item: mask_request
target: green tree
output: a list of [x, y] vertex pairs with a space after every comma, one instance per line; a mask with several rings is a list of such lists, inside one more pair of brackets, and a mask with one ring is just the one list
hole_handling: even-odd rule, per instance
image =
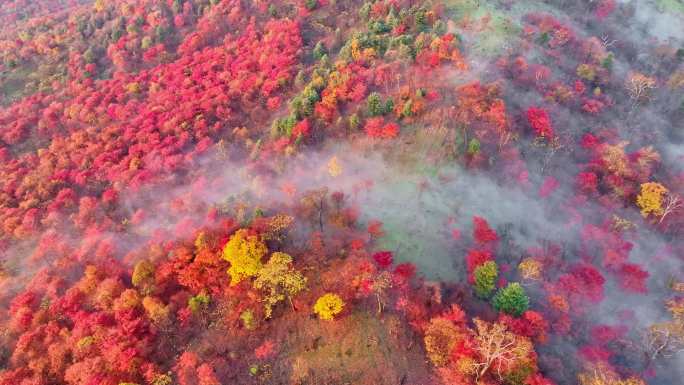
[[151, 37], [147, 36], [145, 36], [141, 41], [141, 49], [146, 50], [151, 47], [153, 42]]
[[369, 18], [371, 7], [372, 6], [370, 2], [367, 2], [363, 4], [359, 10], [359, 14], [364, 20]]
[[383, 114], [383, 107], [380, 99], [380, 95], [376, 92], [372, 92], [367, 98], [367, 111], [370, 116], [377, 116]]
[[263, 290], [267, 292], [263, 300], [265, 308], [265, 314], [266, 318], [271, 318], [273, 308], [277, 303], [288, 299], [292, 305], [291, 298], [306, 288], [307, 279], [301, 273], [294, 269], [291, 256], [285, 253], [279, 252], [274, 252], [268, 261], [258, 273], [253, 285], [255, 289]]
[[481, 147], [479, 140], [475, 138], [474, 138], [469, 141], [469, 142], [467, 151], [469, 155], [476, 155], [480, 150], [480, 145]]
[[402, 117], [405, 118], [409, 117], [413, 115], [413, 103], [411, 99], [409, 99], [404, 105], [402, 111]]
[[305, 5], [307, 9], [311, 11], [317, 8], [318, 4], [318, 1], [316, 0], [305, 0]]
[[327, 54], [327, 51], [325, 47], [321, 41], [319, 41], [315, 46], [312, 53], [315, 60], [320, 60], [323, 56]]
[[418, 31], [423, 31], [427, 29], [428, 25], [427, 17], [427, 13], [425, 9], [421, 8], [420, 8], [415, 12], [414, 16], [415, 24]]
[[385, 103], [384, 108], [383, 114], [386, 115], [391, 113], [394, 109], [395, 105], [394, 106], [394, 101], [390, 98], [388, 99], [387, 99]]
[[349, 116], [349, 128], [352, 130], [356, 130], [359, 128], [360, 124], [360, 120], [357, 114], [353, 114]]
[[529, 299], [520, 283], [514, 282], [516, 283], [509, 283], [506, 287], [499, 290], [493, 299], [493, 305], [496, 310], [518, 317], [524, 313], [529, 308]]
[[255, 320], [253, 311], [248, 309], [244, 311], [240, 314], [240, 318], [244, 327], [248, 330], [254, 330], [257, 326], [256, 320]]
[[193, 313], [197, 313], [205, 308], [209, 305], [210, 299], [209, 295], [203, 293], [197, 295], [192, 297], [188, 301], [188, 305], [190, 309]]
[[476, 294], [479, 298], [486, 299], [490, 298], [496, 287], [496, 282], [498, 275], [498, 269], [497, 264], [493, 261], [488, 261], [474, 269], [474, 279], [475, 277], [474, 289]]
[[142, 260], [135, 264], [133, 272], [131, 279], [133, 286], [134, 286], [141, 290], [142, 293], [147, 294], [152, 293], [154, 286], [154, 282], [155, 268], [154, 264], [147, 260]]

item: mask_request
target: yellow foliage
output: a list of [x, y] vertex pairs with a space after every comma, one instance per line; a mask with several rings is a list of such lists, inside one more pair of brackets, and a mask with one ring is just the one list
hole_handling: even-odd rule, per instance
[[333, 156], [328, 163], [328, 173], [333, 177], [335, 177], [340, 176], [343, 170], [336, 156]]
[[684, 88], [684, 70], [680, 70], [674, 73], [673, 73], [667, 83], [668, 87], [672, 89]]
[[105, 5], [105, 4], [104, 0], [95, 0], [95, 5], [94, 3], [93, 7], [95, 10], [95, 12], [100, 12], [104, 11]]
[[477, 333], [475, 337], [476, 347], [480, 357], [479, 361], [476, 365], [477, 374], [476, 379], [480, 379], [491, 369], [495, 369], [500, 379], [505, 372], [530, 363], [530, 356], [534, 349], [531, 341], [527, 338], [508, 331], [506, 325], [500, 322], [492, 323], [475, 318], [473, 321], [475, 325]]
[[577, 68], [576, 72], [579, 77], [589, 81], [593, 81], [595, 79], [596, 75], [595, 69], [591, 66], [587, 64], [580, 64]]
[[140, 83], [136, 82], [131, 82], [126, 85], [126, 90], [128, 93], [132, 93], [136, 94], [140, 92], [141, 90], [141, 88]]
[[140, 287], [148, 285], [146, 284], [151, 284], [154, 276], [155, 268], [153, 264], [149, 261], [145, 260], [141, 260], [135, 265], [132, 276], [132, 282], [133, 286]]
[[208, 241], [207, 237], [206, 232], [203, 231], [199, 233], [194, 242], [194, 245], [197, 250], [201, 250], [205, 249], [208, 245]]
[[557, 295], [550, 295], [548, 298], [549, 304], [555, 309], [561, 312], [566, 313], [569, 311], [569, 305], [567, 301], [563, 296]]
[[376, 52], [374, 48], [370, 47], [372, 48], [365, 48], [363, 51], [363, 55], [364, 59], [370, 58], [374, 58], [376, 56]]
[[623, 141], [615, 145], [605, 145], [603, 148], [602, 160], [606, 163], [606, 167], [611, 172], [623, 176], [627, 175], [629, 171], [628, 166], [628, 160], [625, 152], [625, 148], [629, 142]]
[[582, 385], [646, 385], [644, 381], [638, 378], [632, 377], [624, 380], [620, 380], [619, 376], [610, 369], [602, 366], [598, 366], [592, 370], [582, 373], [578, 375], [579, 384]]
[[473, 376], [477, 374], [476, 369], [477, 368], [476, 363], [474, 359], [470, 357], [464, 357], [457, 360], [455, 364], [458, 371], [464, 375]]
[[113, 306], [113, 310], [118, 311], [132, 309], [140, 305], [141, 304], [141, 300], [140, 296], [136, 290], [132, 289], [127, 289], [122, 292], [118, 298], [114, 300]]
[[160, 374], [155, 376], [152, 382], [152, 385], [170, 385], [174, 382], [173, 381], [170, 375], [166, 374]]
[[117, 280], [111, 278], [107, 278], [102, 280], [96, 289], [93, 298], [95, 305], [101, 309], [107, 309], [111, 308], [113, 301], [118, 298], [123, 289], [121, 283]]
[[657, 216], [663, 215], [664, 211], [662, 206], [663, 202], [663, 195], [669, 191], [662, 184], [655, 182], [641, 183], [641, 191], [637, 198], [636, 202], [640, 209], [642, 216], [646, 217], [650, 214]]
[[352, 57], [355, 61], [361, 59], [360, 44], [359, 39], [353, 38], [351, 42], [350, 49], [351, 47], [351, 53]]
[[87, 348], [93, 344], [94, 341], [95, 343], [95, 338], [92, 336], [88, 336], [81, 338], [77, 343], [77, 348], [82, 350], [83, 349]]
[[451, 353], [456, 343], [463, 339], [463, 334], [450, 320], [440, 317], [432, 319], [426, 330], [424, 340], [426, 351], [429, 358], [435, 366], [443, 366], [448, 363]]
[[332, 109], [336, 108], [337, 104], [337, 93], [334, 91], [326, 95], [324, 95], [321, 101], [321, 104]]
[[267, 290], [268, 293], [263, 300], [265, 303], [265, 317], [270, 318], [272, 314], [272, 308], [279, 302], [290, 298], [306, 288], [307, 279], [292, 267], [292, 256], [281, 252], [274, 252], [267, 263], [260, 269], [254, 282], [254, 288], [261, 290]]
[[168, 319], [169, 313], [168, 307], [163, 304], [160, 300], [154, 297], [148, 297], [143, 298], [142, 303], [144, 309], [147, 315], [152, 321], [156, 323], [160, 323]]
[[631, 99], [635, 101], [644, 101], [650, 99], [650, 93], [652, 89], [656, 88], [656, 79], [652, 78], [640, 73], [631, 73], [628, 77], [625, 83], [625, 87], [629, 94]]
[[637, 162], [639, 168], [646, 170], [650, 169], [653, 165], [661, 160], [659, 153], [651, 146], [647, 146], [642, 148], [638, 152], [639, 156]]
[[684, 349], [684, 320], [680, 319], [658, 323], [652, 325], [647, 329], [645, 337], [646, 347], [646, 351], [649, 355], [651, 359], [656, 359], [660, 357], [670, 357], [675, 355]]
[[256, 321], [254, 317], [254, 313], [250, 310], [249, 309], [244, 311], [240, 314], [240, 318], [244, 327], [248, 330], [253, 330], [257, 327]]
[[684, 282], [675, 282], [677, 283], [672, 283], [672, 289], [675, 291], [684, 293]]
[[263, 240], [274, 240], [281, 241], [290, 227], [294, 221], [294, 217], [282, 214], [279, 214], [273, 217], [272, 217], [268, 224], [268, 228], [263, 235]]
[[667, 302], [667, 308], [671, 313], [673, 318], [679, 322], [684, 324], [684, 298], [676, 298], [678, 299], [673, 299]]
[[541, 263], [536, 260], [532, 258], [525, 258], [518, 266], [519, 271], [523, 279], [532, 280], [540, 280], [542, 272], [542, 267]]
[[85, 267], [84, 275], [78, 283], [78, 287], [82, 292], [86, 294], [90, 294], [94, 292], [100, 282], [100, 276], [96, 267], [92, 265], [89, 265]]
[[626, 219], [620, 217], [616, 215], [613, 215], [612, 220], [612, 229], [617, 232], [622, 231], [627, 231], [632, 229], [636, 227], [636, 225], [632, 222]]
[[345, 304], [343, 300], [338, 295], [331, 293], [327, 293], [322, 296], [318, 298], [313, 308], [314, 313], [318, 314], [319, 318], [323, 320], [333, 320], [335, 315], [341, 313], [343, 309]]
[[135, 157], [131, 159], [129, 163], [129, 169], [130, 171], [134, 171], [140, 168], [142, 163], [141, 159], [137, 157]]
[[223, 250], [223, 259], [227, 260], [231, 265], [227, 272], [231, 277], [231, 285], [235, 285], [242, 281], [243, 279], [256, 276], [262, 267], [261, 258], [268, 252], [267, 245], [255, 235], [250, 235], [246, 229], [241, 229], [234, 234], [226, 245]]

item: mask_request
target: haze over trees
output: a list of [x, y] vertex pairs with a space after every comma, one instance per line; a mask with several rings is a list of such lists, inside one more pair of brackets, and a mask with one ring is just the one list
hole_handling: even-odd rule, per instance
[[14, 0], [2, 2], [0, 37], [0, 385], [218, 385], [229, 384], [660, 385], [680, 383], [684, 370], [684, 182], [684, 7], [675, 1], [313, 0], [275, 2], [230, 0]]

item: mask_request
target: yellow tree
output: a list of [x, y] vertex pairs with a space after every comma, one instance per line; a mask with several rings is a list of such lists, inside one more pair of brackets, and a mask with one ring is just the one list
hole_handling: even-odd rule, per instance
[[133, 286], [137, 287], [144, 295], [148, 294], [152, 292], [154, 287], [154, 281], [155, 267], [153, 263], [147, 260], [142, 260], [135, 264], [133, 272], [131, 279]]
[[268, 251], [267, 247], [263, 241], [256, 235], [250, 235], [246, 229], [240, 229], [232, 236], [226, 245], [223, 250], [223, 258], [231, 264], [228, 273], [231, 277], [231, 285], [236, 285], [244, 279], [256, 276], [262, 267], [261, 259]]
[[426, 329], [424, 338], [425, 348], [429, 358], [435, 366], [440, 367], [446, 365], [449, 361], [452, 352], [456, 344], [465, 338], [465, 331], [461, 329], [448, 319], [441, 317], [432, 318]]
[[329, 175], [333, 177], [336, 177], [342, 174], [343, 169], [337, 157], [333, 156], [330, 160], [327, 165]]
[[519, 273], [523, 279], [528, 280], [532, 280], [536, 281], [542, 279], [542, 264], [537, 260], [533, 258], [525, 258], [518, 266]]
[[268, 291], [263, 300], [265, 303], [265, 314], [266, 318], [271, 318], [273, 307], [279, 302], [288, 299], [294, 310], [291, 298], [306, 288], [307, 279], [301, 273], [294, 269], [291, 256], [285, 253], [279, 252], [275, 252], [271, 256], [267, 263], [259, 270], [253, 285], [256, 289]]
[[163, 323], [169, 319], [169, 315], [170, 311], [168, 306], [164, 305], [162, 301], [155, 297], [145, 296], [142, 301], [142, 305], [149, 319], [158, 324]]
[[661, 184], [656, 182], [648, 182], [641, 184], [641, 192], [637, 197], [636, 202], [640, 209], [642, 216], [646, 217], [650, 214], [659, 217], [664, 214], [663, 201], [664, 203], [664, 195], [668, 194], [668, 189]]
[[323, 320], [333, 320], [336, 315], [342, 312], [345, 304], [342, 298], [335, 294], [331, 293], [327, 293], [322, 296], [318, 298], [315, 304], [313, 309], [316, 314], [318, 314], [319, 318]]

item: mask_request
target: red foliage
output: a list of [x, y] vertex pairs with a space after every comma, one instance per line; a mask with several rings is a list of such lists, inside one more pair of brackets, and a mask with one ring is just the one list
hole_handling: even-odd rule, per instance
[[259, 359], [266, 359], [274, 355], [275, 353], [275, 344], [270, 340], [266, 340], [254, 350], [255, 357]]
[[587, 113], [596, 115], [603, 111], [606, 106], [604, 102], [600, 100], [596, 99], [586, 98], [588, 99], [584, 99], [582, 106], [582, 110]]
[[535, 107], [530, 107], [527, 111], [527, 118], [528, 122], [534, 131], [537, 137], [543, 137], [548, 139], [552, 139], [554, 135], [554, 131], [549, 117], [547, 111], [541, 108]]
[[593, 345], [587, 345], [579, 348], [579, 355], [585, 360], [591, 363], [608, 362], [614, 354], [610, 351], [601, 347]]
[[374, 238], [379, 238], [384, 236], [385, 234], [383, 228], [382, 229], [383, 224], [381, 221], [375, 220], [371, 220], [368, 224], [367, 230], [370, 236]]
[[569, 297], [581, 300], [586, 299], [593, 302], [600, 302], [603, 298], [603, 287], [605, 280], [602, 274], [593, 266], [584, 264], [573, 267], [570, 272], [562, 275], [558, 279], [558, 287], [562, 289]]
[[416, 270], [415, 266], [411, 263], [403, 263], [396, 265], [393, 274], [393, 278], [395, 282], [400, 285], [405, 285], [415, 274]]
[[596, 7], [594, 12], [598, 20], [602, 20], [609, 16], [614, 10], [616, 5], [615, 0], [601, 0]]
[[623, 337], [627, 331], [627, 327], [616, 327], [602, 324], [592, 327], [590, 333], [592, 338], [597, 344], [604, 345]]
[[390, 251], [381, 251], [374, 254], [373, 253], [373, 258], [378, 265], [382, 268], [386, 268], [392, 265], [393, 261], [393, 253]]
[[559, 187], [559, 183], [555, 177], [551, 176], [547, 176], [544, 181], [540, 187], [539, 192], [539, 196], [542, 198], [547, 198]]
[[466, 256], [466, 264], [468, 275], [468, 280], [470, 284], [474, 283], [474, 278], [473, 274], [476, 268], [480, 265], [488, 261], [493, 260], [493, 257], [490, 251], [486, 250], [470, 249]]
[[309, 119], [304, 119], [300, 121], [294, 126], [294, 127], [292, 131], [292, 136], [295, 138], [302, 136], [300, 137], [308, 137], [311, 131], [311, 127], [310, 124]]
[[535, 374], [531, 375], [525, 380], [524, 385], [555, 385], [555, 383], [551, 380], [544, 377], [543, 375], [539, 374]]
[[366, 122], [364, 129], [367, 135], [372, 138], [387, 139], [391, 139], [396, 138], [399, 134], [399, 125], [393, 122], [385, 123], [384, 117], [375, 117], [373, 118], [369, 118]]
[[593, 194], [597, 193], [598, 183], [598, 177], [596, 173], [590, 172], [582, 172], [577, 175], [576, 182], [578, 187], [581, 192], [589, 194]]
[[485, 219], [474, 215], [473, 220], [473, 236], [475, 240], [480, 246], [489, 245], [498, 241], [498, 237], [495, 231], [489, 227], [489, 225]]
[[531, 338], [537, 339], [542, 342], [546, 340], [546, 334], [549, 327], [548, 323], [541, 313], [529, 310], [520, 317], [513, 317], [503, 313], [499, 313], [499, 320], [505, 324], [512, 331], [517, 334]]
[[629, 292], [645, 294], [648, 292], [647, 281], [650, 275], [647, 271], [643, 270], [639, 265], [627, 263], [620, 267], [618, 274], [619, 283], [621, 288]]

